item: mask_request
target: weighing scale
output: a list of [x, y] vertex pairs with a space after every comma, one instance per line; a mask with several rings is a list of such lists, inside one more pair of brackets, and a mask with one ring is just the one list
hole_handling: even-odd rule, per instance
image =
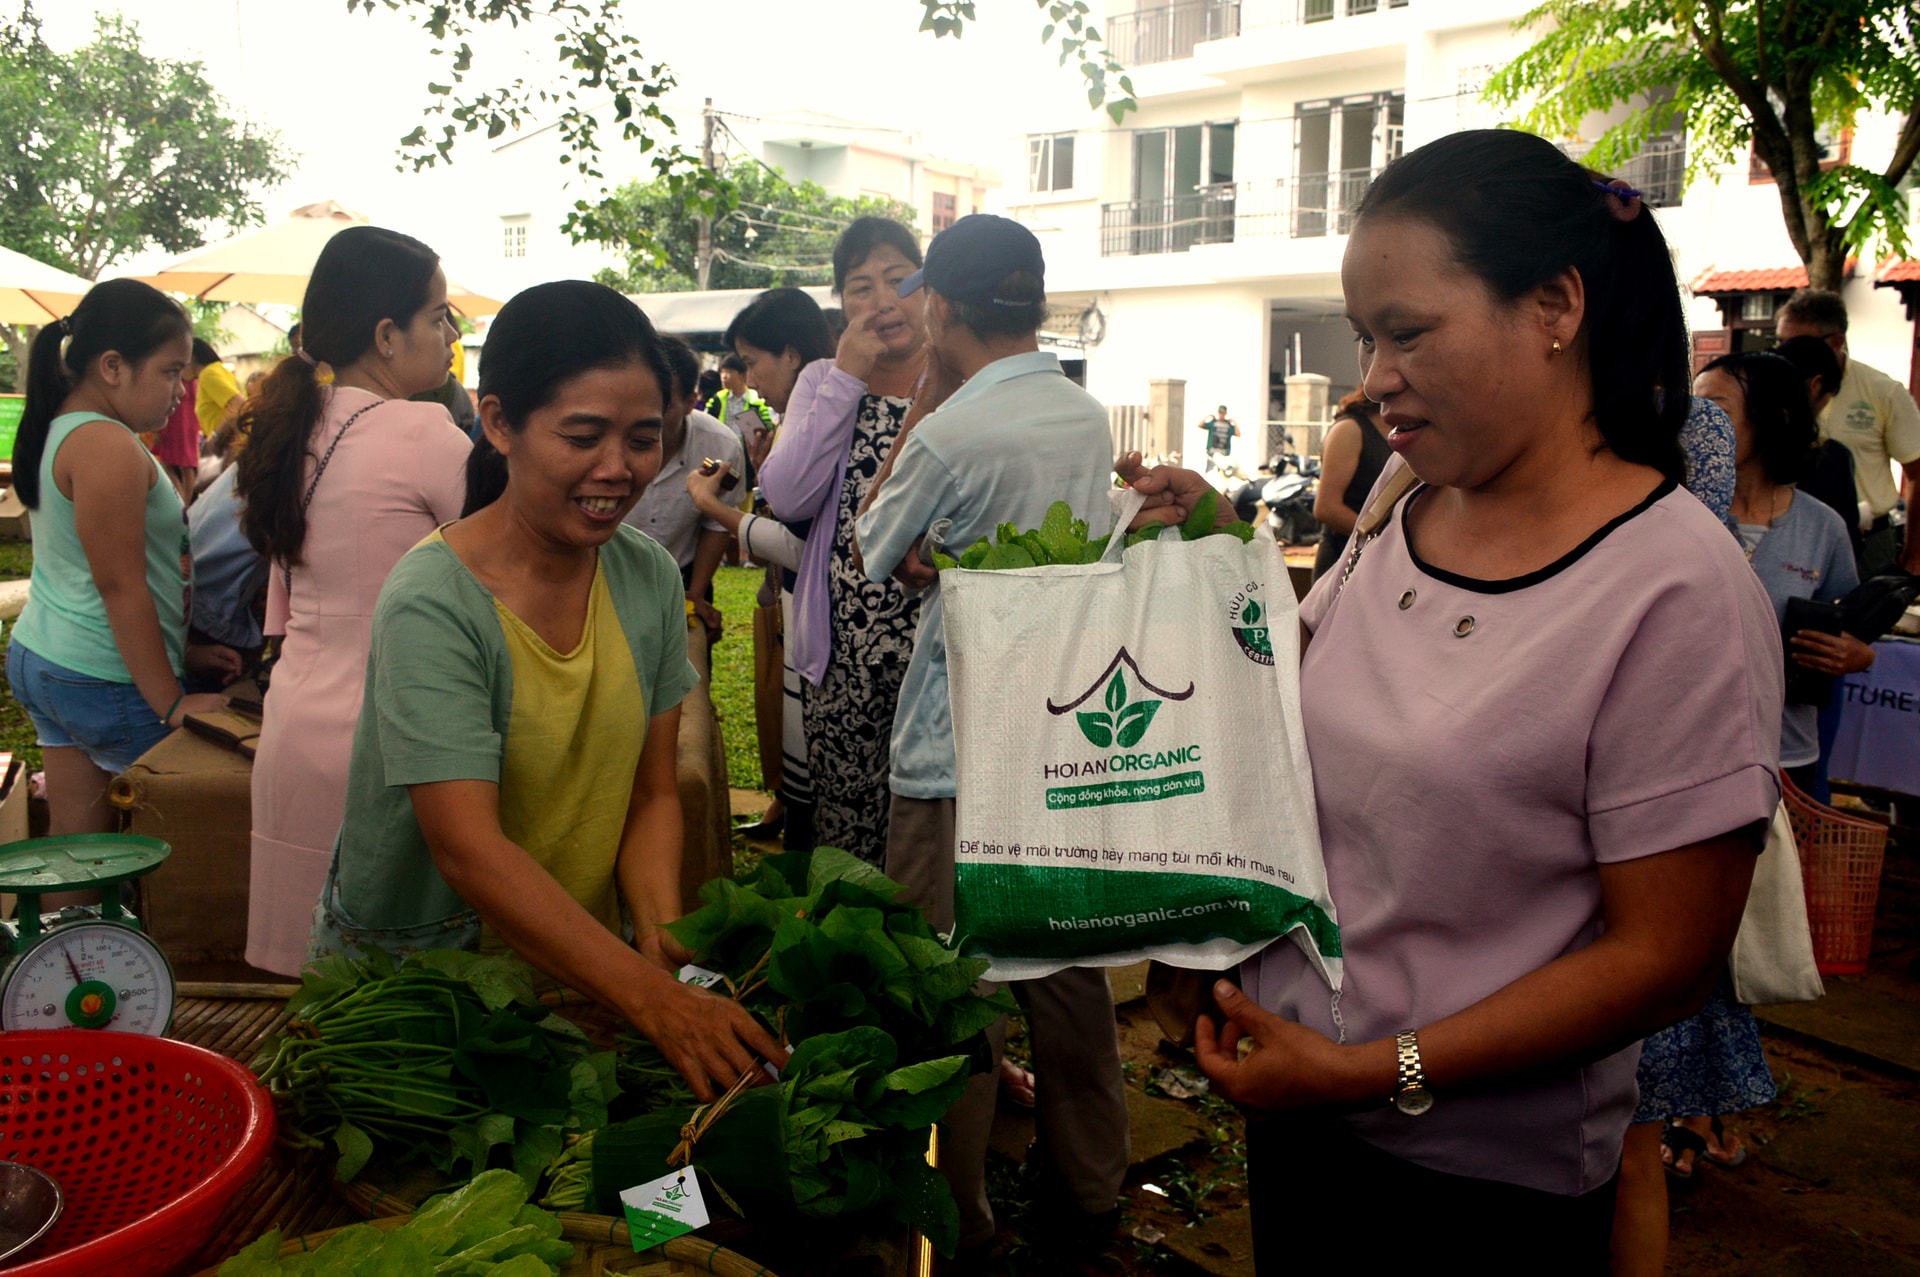
[[[153, 838], [116, 834], [90, 834], [29, 839], [0, 846], [0, 891], [20, 897], [16, 919], [0, 920], [0, 953], [6, 960], [0, 979], [0, 1030], [82, 1028], [162, 1035], [170, 1023], [175, 1001], [174, 975], [164, 954], [120, 903], [120, 885], [151, 872], [169, 856], [169, 844]], [[43, 893], [98, 890], [102, 903], [41, 913], [39, 906]]]

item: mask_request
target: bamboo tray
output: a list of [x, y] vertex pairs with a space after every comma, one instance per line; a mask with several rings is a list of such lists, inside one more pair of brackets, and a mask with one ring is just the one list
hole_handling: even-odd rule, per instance
[[[693, 1277], [697, 1274], [713, 1274], [719, 1277], [777, 1277], [771, 1270], [715, 1244], [686, 1236], [639, 1254], [633, 1251], [627, 1224], [611, 1217], [560, 1212], [563, 1239], [575, 1244], [575, 1256], [560, 1270], [564, 1277]], [[314, 1250], [343, 1229], [333, 1229], [285, 1241], [278, 1254], [284, 1258]], [[406, 1223], [406, 1217], [387, 1217], [370, 1221], [372, 1227], [391, 1232]], [[217, 1277], [218, 1267], [205, 1269], [194, 1277]]]

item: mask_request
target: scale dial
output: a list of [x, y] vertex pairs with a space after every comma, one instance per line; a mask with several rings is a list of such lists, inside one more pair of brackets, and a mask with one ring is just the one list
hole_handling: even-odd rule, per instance
[[163, 953], [147, 936], [126, 926], [101, 920], [64, 923], [25, 944], [0, 981], [0, 1030], [82, 1028], [161, 1035], [166, 1031], [174, 1011], [175, 991], [171, 969]]

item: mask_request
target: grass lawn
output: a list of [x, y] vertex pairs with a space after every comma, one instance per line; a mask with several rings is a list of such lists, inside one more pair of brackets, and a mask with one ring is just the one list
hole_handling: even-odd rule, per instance
[[765, 570], [725, 567], [719, 568], [714, 582], [715, 604], [725, 618], [723, 638], [711, 651], [711, 694], [725, 743], [728, 766], [728, 783], [733, 787], [752, 790], [761, 789], [761, 775], [754, 714], [752, 628], [756, 598]]
[[[40, 770], [42, 763], [41, 753], [35, 742], [35, 733], [24, 711], [13, 697], [10, 689], [0, 678], [0, 750], [10, 751], [25, 762], [29, 772]], [[30, 575], [32, 563], [31, 542], [0, 542], [0, 580], [22, 579]], [[7, 639], [0, 639], [0, 665], [4, 664]]]

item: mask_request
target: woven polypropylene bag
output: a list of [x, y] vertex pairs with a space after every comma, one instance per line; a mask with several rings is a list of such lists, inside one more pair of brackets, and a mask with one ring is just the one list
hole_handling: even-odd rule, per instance
[[1183, 544], [1170, 535], [1088, 565], [1001, 571], [947, 570], [941, 577], [957, 760], [956, 935], [992, 962], [991, 979], [1031, 979], [1071, 965], [1118, 965], [1149, 958], [1192, 968], [1223, 968], [1290, 932], [1338, 988], [1340, 941], [1322, 863], [1308, 758], [1300, 720], [1297, 606], [1278, 545], [1214, 535]]

